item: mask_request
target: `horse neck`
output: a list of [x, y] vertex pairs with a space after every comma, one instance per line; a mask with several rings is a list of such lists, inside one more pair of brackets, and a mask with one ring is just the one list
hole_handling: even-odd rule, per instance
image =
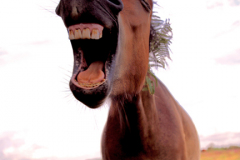
[[132, 94], [140, 93], [144, 84], [148, 68], [149, 50], [149, 32], [145, 31], [144, 27], [148, 28], [144, 26], [134, 27], [130, 26], [128, 23], [120, 18], [119, 22], [120, 24], [119, 35], [117, 54], [115, 61], [114, 72], [113, 78], [111, 95], [120, 97], [121, 95]]
[[107, 123], [107, 127], [111, 126], [109, 133], [113, 134], [115, 137], [113, 138], [122, 139], [122, 145], [127, 145], [122, 148], [127, 148], [134, 144], [135, 145], [131, 147], [144, 147], [148, 146], [150, 141], [145, 137], [150, 137], [156, 140], [155, 136], [157, 131], [158, 119], [157, 112], [155, 104], [154, 95], [152, 95], [147, 91], [142, 91], [138, 94], [133, 95], [127, 94], [111, 97], [111, 101], [112, 100]]
[[[120, 19], [119, 22], [124, 27], [120, 28], [119, 35], [119, 43], [116, 60], [113, 79], [112, 90], [110, 97], [111, 99], [111, 105], [108, 118], [103, 136], [106, 136], [108, 142], [115, 143], [106, 148], [114, 148], [111, 146], [116, 146], [116, 151], [118, 147], [123, 149], [125, 154], [132, 150], [131, 154], [138, 153], [148, 146], [149, 139], [145, 137], [152, 137], [155, 141], [157, 136], [156, 132], [158, 120], [154, 97], [147, 91], [142, 91], [147, 73], [148, 67], [149, 45], [149, 32], [144, 32], [146, 27], [147, 26], [142, 26], [135, 28], [128, 25], [126, 21]], [[130, 148], [135, 148], [134, 151]]]

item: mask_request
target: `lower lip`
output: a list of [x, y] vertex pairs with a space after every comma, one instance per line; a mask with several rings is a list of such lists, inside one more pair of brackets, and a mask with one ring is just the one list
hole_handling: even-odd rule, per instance
[[89, 90], [97, 88], [106, 82], [106, 80], [105, 78], [103, 82], [100, 82], [102, 83], [98, 85], [90, 88], [79, 85], [79, 84], [76, 80], [77, 74], [74, 74], [71, 79], [71, 82], [76, 86], [79, 88], [85, 89]]

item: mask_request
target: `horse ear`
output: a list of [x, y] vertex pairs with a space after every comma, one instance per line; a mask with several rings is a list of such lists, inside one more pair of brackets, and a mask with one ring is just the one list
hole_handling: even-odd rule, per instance
[[59, 17], [60, 15], [60, 6], [61, 0], [55, 10], [55, 12]]

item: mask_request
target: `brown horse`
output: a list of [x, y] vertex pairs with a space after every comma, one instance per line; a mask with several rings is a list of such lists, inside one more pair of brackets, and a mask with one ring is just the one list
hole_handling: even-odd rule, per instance
[[61, 0], [56, 10], [57, 14], [62, 17], [64, 23], [68, 31], [73, 50], [74, 58], [74, 64], [73, 73], [70, 83], [70, 88], [73, 94], [77, 99], [91, 108], [96, 108], [100, 106], [108, 96], [111, 100], [111, 104], [108, 117], [102, 137], [102, 156], [104, 160], [198, 160], [200, 153], [198, 136], [194, 124], [188, 115], [172, 96], [167, 89], [159, 80], [154, 94], [144, 90], [145, 82], [149, 67], [149, 50], [152, 11], [153, 5], [153, 0]]

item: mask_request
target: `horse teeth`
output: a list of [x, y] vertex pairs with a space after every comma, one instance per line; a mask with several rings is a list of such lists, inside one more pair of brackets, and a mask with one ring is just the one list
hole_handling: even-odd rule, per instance
[[71, 40], [75, 39], [75, 38], [74, 34], [72, 30], [70, 30], [69, 33], [69, 39]]
[[75, 31], [75, 39], [81, 39], [82, 37], [82, 33], [80, 29], [76, 30]]
[[81, 29], [71, 30], [69, 30], [69, 38], [70, 40], [81, 39], [93, 39], [97, 40], [101, 38], [102, 38], [102, 31], [97, 30], [99, 29], [94, 29], [90, 30], [89, 28], [86, 28], [81, 31]]
[[91, 38], [94, 39], [99, 39], [100, 37], [99, 31], [97, 29], [93, 29], [92, 31]]
[[87, 27], [86, 29], [83, 29], [82, 38], [85, 39], [90, 39], [91, 38], [90, 35], [90, 31]]

